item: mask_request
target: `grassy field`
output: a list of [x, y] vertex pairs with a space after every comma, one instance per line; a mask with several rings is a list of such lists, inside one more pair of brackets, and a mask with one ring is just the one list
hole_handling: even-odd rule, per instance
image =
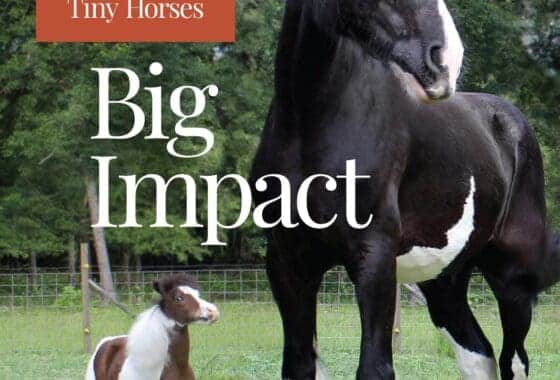
[[[199, 380], [241, 379], [279, 379], [281, 342], [280, 321], [274, 306], [265, 304], [221, 304], [222, 320], [214, 326], [192, 326], [192, 364]], [[41, 310], [20, 313], [0, 309], [0, 379], [81, 379], [88, 357], [82, 352], [81, 326], [81, 315], [79, 311]], [[432, 326], [425, 308], [404, 308], [402, 320], [402, 352], [395, 356], [395, 363], [399, 379], [458, 379], [459, 375], [450, 349]], [[328, 374], [333, 379], [352, 379], [357, 364], [359, 325], [358, 314], [353, 304], [335, 307], [321, 306], [319, 312], [319, 350]], [[543, 307], [537, 309], [534, 323], [527, 344], [531, 361], [532, 379], [560, 380], [560, 307]], [[92, 327], [94, 344], [103, 336], [121, 334], [127, 330], [132, 321], [120, 311], [110, 308], [95, 308], [92, 313]], [[501, 340], [498, 317], [494, 309], [488, 307], [475, 311], [498, 353]]]

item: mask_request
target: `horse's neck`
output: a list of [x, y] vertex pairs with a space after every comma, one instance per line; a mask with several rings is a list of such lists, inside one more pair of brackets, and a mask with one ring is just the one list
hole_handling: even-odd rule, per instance
[[175, 326], [175, 322], [167, 317], [161, 310], [159, 306], [154, 306], [141, 314], [137, 319], [129, 333], [127, 345], [127, 358], [123, 367], [120, 379], [148, 379], [148, 376], [156, 373], [160, 374], [168, 360], [168, 351], [171, 340], [171, 334]]
[[386, 70], [381, 63], [365, 53], [358, 44], [344, 37], [339, 36], [319, 25], [309, 6], [291, 7], [287, 5], [286, 9], [278, 47], [275, 82], [276, 90], [276, 101], [281, 103], [282, 109], [298, 114], [310, 109], [316, 112], [322, 107], [328, 108], [334, 100], [342, 94], [347, 86], [352, 86], [352, 80], [367, 78], [382, 89]]
[[170, 339], [170, 344], [168, 349], [169, 357], [169, 361], [175, 366], [176, 366], [180, 373], [186, 373], [188, 369], [189, 365], [189, 355], [190, 343], [188, 329], [189, 328], [185, 327], [181, 330], [176, 329], [172, 332]]
[[[292, 7], [287, 4], [280, 36], [277, 53], [275, 82], [277, 93], [284, 98], [291, 98], [295, 95], [303, 97], [307, 92], [311, 91], [320, 81], [328, 67], [328, 62], [332, 60], [334, 41], [327, 40], [314, 21], [311, 9], [307, 6], [299, 7]], [[294, 99], [294, 104], [298, 104], [298, 99]]]

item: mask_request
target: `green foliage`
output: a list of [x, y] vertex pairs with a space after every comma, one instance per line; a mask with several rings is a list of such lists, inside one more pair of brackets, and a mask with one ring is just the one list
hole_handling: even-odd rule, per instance
[[[83, 201], [85, 175], [96, 177], [96, 167], [91, 155], [116, 155], [111, 186], [112, 220], [120, 224], [124, 219], [124, 188], [117, 175], [157, 173], [167, 179], [177, 173], [186, 173], [194, 177], [235, 172], [247, 176], [271, 96], [272, 84], [272, 65], [276, 35], [281, 17], [282, 4], [274, 0], [238, 1], [238, 44], [218, 46], [207, 44], [39, 44], [34, 42], [34, 8], [29, 2], [12, 0], [6, 5], [7, 12], [1, 13], [1, 24], [10, 26], [0, 33], [0, 75], [1, 87], [0, 117], [3, 127], [0, 133], [0, 156], [4, 163], [0, 169], [0, 255], [26, 256], [33, 252], [44, 254], [62, 254], [70, 237], [87, 235], [89, 223]], [[143, 86], [163, 86], [164, 100], [176, 86], [188, 85], [202, 86], [215, 82], [220, 88], [220, 96], [209, 104], [205, 114], [192, 123], [209, 128], [216, 134], [215, 148], [202, 159], [173, 159], [165, 152], [165, 144], [142, 139], [148, 132], [130, 141], [90, 141], [97, 128], [97, 79], [91, 67], [127, 67], [138, 73]], [[204, 231], [195, 229], [116, 229], [106, 231], [111, 252], [126, 250], [138, 255], [174, 256], [177, 261], [201, 260], [215, 252], [224, 260], [234, 261], [260, 254], [263, 243], [254, 227], [249, 224], [231, 236], [224, 234], [224, 239], [236, 239], [226, 250], [213, 250], [201, 246]], [[178, 226], [184, 221], [185, 190], [182, 186], [174, 185], [169, 189], [168, 220]], [[138, 202], [139, 219], [146, 224], [154, 223], [154, 188], [147, 183], [141, 186]], [[130, 112], [124, 107], [112, 107], [111, 132], [118, 134], [127, 132], [131, 121]], [[220, 195], [221, 217], [229, 221], [235, 217], [239, 200], [236, 193], [230, 190]], [[164, 102], [163, 119], [165, 134], [172, 135], [176, 119]], [[124, 77], [114, 76], [110, 93], [116, 97], [126, 89]], [[148, 67], [154, 61], [162, 62], [165, 72], [155, 79], [148, 74]], [[205, 193], [198, 191], [199, 221], [205, 224]], [[144, 109], [149, 110], [149, 95], [144, 91], [136, 99]], [[193, 151], [196, 147], [191, 140], [181, 142], [181, 149]], [[223, 56], [216, 55], [215, 48], [219, 48]]]
[[[167, 178], [180, 172], [193, 176], [234, 173], [247, 176], [272, 95], [275, 48], [284, 3], [277, 0], [237, 0], [237, 43], [230, 44], [39, 44], [34, 41], [34, 3], [26, 0], [7, 0], [0, 8], [0, 22], [4, 27], [0, 32], [0, 231], [0, 256], [28, 257], [29, 253], [62, 255], [71, 238], [88, 239], [89, 223], [84, 203], [84, 176], [97, 177], [93, 155], [115, 155], [120, 158], [112, 163], [111, 194], [111, 213], [114, 224], [124, 221], [124, 188], [117, 175], [157, 173]], [[483, 91], [505, 96], [524, 111], [535, 128], [544, 150], [550, 220], [555, 224], [560, 223], [560, 112], [560, 82], [555, 72], [559, 67], [558, 0], [540, 0], [531, 2], [496, 0], [448, 0], [467, 49], [462, 88], [469, 91]], [[90, 137], [97, 133], [97, 78], [91, 67], [127, 67], [138, 73], [143, 86], [163, 86], [164, 100], [176, 86], [188, 84], [199, 86], [215, 83], [220, 87], [220, 96], [210, 101], [203, 116], [191, 122], [211, 129], [217, 138], [213, 151], [202, 159], [174, 159], [166, 153], [164, 143], [144, 140], [141, 136], [129, 141], [91, 141]], [[200, 247], [205, 235], [203, 229], [109, 229], [107, 235], [110, 251], [159, 256], [163, 262], [170, 256], [181, 262], [196, 261], [246, 262], [258, 260], [264, 254], [265, 244], [261, 231], [249, 222], [239, 230], [223, 232], [221, 237], [229, 242], [227, 248]], [[170, 187], [168, 210], [170, 223], [180, 224], [184, 218], [185, 188], [175, 184]], [[138, 200], [139, 220], [150, 225], [154, 217], [154, 186], [142, 184]], [[220, 214], [226, 221], [235, 218], [239, 201], [236, 190], [230, 186], [220, 194]], [[125, 107], [112, 107], [112, 132], [123, 133], [129, 129], [131, 114]], [[176, 119], [164, 102], [163, 118], [164, 132], [172, 136]], [[199, 222], [205, 224], [206, 196], [202, 185], [197, 195]], [[163, 63], [164, 73], [155, 79], [148, 74], [148, 67], [154, 60]], [[114, 76], [111, 91], [116, 97], [124, 91], [125, 77]], [[144, 109], [150, 109], [147, 93], [143, 91], [137, 98]], [[197, 149], [191, 140], [181, 143], [181, 149]]]
[[446, 337], [445, 337], [441, 334], [440, 334], [436, 336], [435, 340], [435, 344], [438, 355], [453, 359], [455, 358], [455, 355], [453, 349], [449, 343], [449, 342]]
[[551, 76], [558, 76], [560, 72], [560, 0], [534, 0], [536, 1], [526, 2], [526, 19], [527, 23], [524, 41], [529, 48], [531, 54], [539, 63], [547, 69], [547, 73]]
[[81, 290], [77, 289], [72, 286], [67, 286], [63, 288], [62, 293], [58, 295], [55, 302], [53, 306], [56, 308], [70, 309], [74, 309], [78, 310], [81, 306]]

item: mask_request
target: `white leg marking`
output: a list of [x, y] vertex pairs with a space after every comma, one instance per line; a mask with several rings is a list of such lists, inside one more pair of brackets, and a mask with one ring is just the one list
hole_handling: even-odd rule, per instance
[[442, 248], [420, 247], [415, 246], [406, 254], [397, 257], [397, 280], [401, 283], [408, 283], [424, 281], [435, 278], [458, 256], [467, 243], [474, 228], [474, 217], [475, 213], [474, 196], [476, 190], [474, 177], [470, 178], [470, 191], [465, 202], [463, 213], [460, 219], [447, 233], [447, 245]]
[[[326, 375], [325, 370], [322, 364], [319, 360], [316, 360], [315, 363], [316, 367], [316, 371], [315, 380], [328, 380], [328, 376]], [[313, 344], [314, 350], [318, 357], [319, 355], [319, 351], [316, 338], [315, 337]]]
[[324, 370], [323, 366], [318, 362], [320, 361], [316, 361], [316, 371], [315, 380], [327, 380], [328, 378], [325, 373]]
[[526, 367], [524, 363], [522, 362], [517, 353], [516, 351], [515, 354], [512, 360], [512, 364], [511, 367], [512, 371], [514, 374], [513, 380], [525, 380], [528, 378], [526, 372]]
[[471, 351], [466, 349], [456, 342], [449, 332], [444, 328], [440, 329], [440, 331], [450, 342], [454, 350], [458, 366], [460, 370], [463, 380], [498, 380], [496, 361], [492, 358]]
[[442, 52], [442, 64], [448, 68], [449, 72], [449, 83], [452, 94], [456, 88], [456, 83], [461, 71], [464, 51], [464, 47], [451, 15], [444, 1], [445, 0], [439, 0], [438, 6], [440, 17], [442, 18], [445, 37], [445, 45]]

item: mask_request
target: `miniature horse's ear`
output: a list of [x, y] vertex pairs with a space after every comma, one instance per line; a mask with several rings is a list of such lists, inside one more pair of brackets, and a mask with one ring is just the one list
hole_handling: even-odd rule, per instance
[[160, 286], [159, 281], [160, 280], [154, 279], [152, 285], [153, 285], [153, 289], [157, 292], [161, 294]]

